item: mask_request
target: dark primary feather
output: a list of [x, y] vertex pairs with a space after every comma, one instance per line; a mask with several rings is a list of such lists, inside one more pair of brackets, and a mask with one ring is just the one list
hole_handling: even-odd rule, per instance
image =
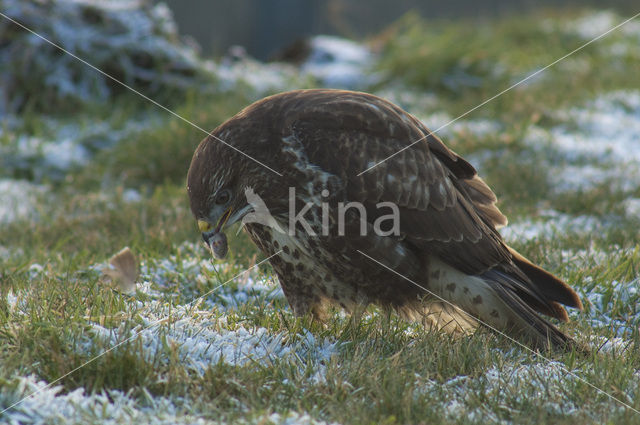
[[512, 255], [514, 264], [527, 276], [533, 285], [537, 287], [539, 291], [543, 293], [552, 301], [553, 299], [552, 308], [555, 313], [544, 311], [540, 311], [554, 317], [568, 322], [568, 317], [565, 310], [558, 304], [562, 304], [582, 310], [583, 306], [577, 294], [564, 282], [545, 270], [535, 265], [512, 248], [509, 248]]
[[549, 341], [553, 347], [570, 347], [572, 340], [555, 326], [545, 319], [535, 313], [541, 310], [534, 307], [540, 302], [545, 303], [545, 300], [537, 299], [533, 302], [527, 297], [522, 297], [520, 292], [513, 287], [520, 287], [522, 284], [512, 277], [497, 270], [489, 270], [481, 275], [490, 286], [491, 286], [501, 299], [527, 323], [537, 332], [532, 335], [525, 332], [521, 329], [508, 329], [508, 331], [515, 332], [519, 336], [524, 338], [537, 347], [545, 347]]

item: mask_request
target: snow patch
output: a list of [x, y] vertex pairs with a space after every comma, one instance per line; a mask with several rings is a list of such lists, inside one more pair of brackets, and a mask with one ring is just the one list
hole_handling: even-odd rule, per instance
[[558, 193], [591, 189], [601, 184], [609, 184], [612, 190], [628, 192], [635, 190], [640, 184], [640, 119], [640, 91], [616, 91], [600, 96], [583, 107], [558, 112], [558, 116], [568, 123], [552, 128], [549, 132], [534, 125], [528, 129], [523, 141], [533, 148], [553, 155], [553, 159], [549, 159], [550, 181]]
[[603, 185], [608, 184], [612, 191], [618, 191], [629, 192], [636, 189], [640, 180], [640, 168], [622, 163], [619, 168], [614, 168], [604, 164], [595, 165], [591, 164], [585, 164], [583, 165], [568, 165], [560, 167], [555, 166], [551, 166], [552, 170], [550, 176], [554, 189], [558, 193], [584, 191]]
[[632, 161], [636, 163], [640, 163], [640, 119], [640, 91], [616, 91], [601, 96], [583, 108], [575, 108], [566, 112], [566, 118], [573, 121], [579, 130], [571, 131], [562, 126], [554, 128], [551, 132], [554, 146], [564, 153], [569, 160], [584, 158], [593, 158], [601, 161], [607, 159], [622, 162]]
[[567, 29], [574, 32], [586, 41], [590, 40], [599, 36], [606, 32], [618, 24], [620, 19], [616, 14], [610, 11], [600, 11], [596, 12], [590, 13], [566, 24], [567, 25]]
[[9, 308], [11, 311], [15, 310], [16, 306], [18, 303], [18, 297], [12, 292], [14, 291], [9, 290], [7, 294], [7, 299], [6, 297], [7, 304]]
[[602, 229], [604, 225], [601, 219], [593, 216], [585, 215], [573, 216], [552, 210], [545, 210], [540, 212], [538, 219], [526, 219], [522, 221], [510, 224], [499, 230], [504, 239], [508, 241], [527, 241], [537, 239], [550, 239], [559, 234], [565, 235], [572, 234], [580, 235], [593, 233]]
[[306, 60], [301, 66], [301, 71], [313, 75], [322, 85], [327, 87], [351, 89], [363, 88], [375, 82], [375, 77], [368, 72], [372, 65], [374, 56], [370, 50], [360, 43], [334, 36], [321, 35], [313, 37], [309, 41], [310, 52]]
[[[396, 83], [390, 86], [388, 85], [384, 88], [374, 93], [374, 94], [395, 104], [402, 108], [403, 110], [408, 111], [415, 115], [423, 111], [438, 110], [440, 107], [440, 99], [433, 93], [416, 91], [399, 85]], [[434, 124], [423, 121], [430, 126]]]
[[[625, 18], [619, 16], [614, 12], [606, 10], [601, 10], [588, 13], [572, 21], [563, 24], [563, 29], [573, 32], [586, 41], [588, 41], [600, 36], [623, 22]], [[615, 30], [613, 33], [623, 37], [627, 37], [632, 39], [640, 40], [640, 23], [636, 20], [631, 20]]]
[[276, 413], [262, 417], [256, 421], [259, 424], [272, 425], [339, 425], [334, 422], [330, 423], [330, 424], [324, 421], [319, 421], [313, 418], [306, 413], [302, 414], [295, 412], [290, 412], [284, 415]]
[[20, 220], [31, 221], [38, 219], [37, 207], [39, 198], [43, 196], [47, 191], [44, 186], [36, 185], [26, 181], [20, 180], [0, 179], [0, 227]]
[[304, 78], [294, 66], [280, 63], [265, 64], [255, 60], [247, 56], [241, 56], [231, 61], [226, 59], [219, 63], [209, 62], [208, 66], [217, 76], [220, 89], [224, 91], [238, 90], [244, 86], [252, 91], [252, 95], [260, 97], [273, 92], [290, 90], [294, 87], [305, 86], [308, 80]]
[[640, 198], [629, 198], [623, 201], [623, 206], [625, 213], [628, 218], [640, 219]]
[[125, 189], [122, 194], [122, 200], [126, 203], [138, 203], [142, 201], [142, 196], [139, 191], [138, 191], [134, 189]]
[[415, 114], [429, 131], [434, 132], [435, 135], [449, 144], [448, 140], [454, 140], [464, 135], [467, 136], [471, 135], [477, 138], [483, 138], [494, 135], [498, 137], [499, 133], [503, 128], [501, 124], [497, 121], [485, 119], [458, 120], [454, 121], [455, 118], [444, 112], [439, 112], [428, 114]]
[[561, 262], [566, 265], [570, 265], [572, 270], [576, 271], [587, 268], [592, 267], [597, 264], [601, 264], [611, 260], [613, 258], [626, 258], [634, 254], [635, 248], [627, 248], [623, 249], [616, 245], [610, 245], [606, 251], [594, 246], [589, 246], [585, 248], [576, 250], [572, 249], [561, 250], [560, 253]]
[[[66, 124], [50, 119], [43, 119], [44, 128], [40, 135], [18, 134], [10, 130], [0, 134], [6, 141], [0, 145], [0, 164], [2, 168], [1, 174], [10, 175], [28, 175], [35, 181], [49, 180], [60, 181], [64, 179], [71, 168], [84, 166], [96, 151], [114, 146], [118, 142], [160, 123], [159, 115], [139, 116], [129, 121], [121, 128], [114, 128], [110, 122], [93, 122], [89, 125], [77, 124]], [[14, 120], [12, 126], [17, 127], [19, 120]]]
[[[95, 0], [61, 0], [50, 3], [4, 0], [2, 4], [4, 13], [80, 58], [119, 77], [125, 83], [145, 92], [149, 96], [166, 93], [171, 90], [182, 90], [199, 85], [203, 90], [212, 85], [212, 76], [204, 77], [207, 73], [204, 62], [198, 58], [196, 49], [186, 42], [181, 42], [170, 11], [164, 3], [152, 5], [145, 1]], [[123, 89], [120, 85], [69, 55], [64, 54], [44, 40], [22, 30], [7, 43], [0, 43], [0, 62], [15, 65], [2, 68], [3, 86], [9, 87], [0, 100], [0, 112], [18, 112], [28, 101], [48, 110], [69, 100], [88, 102], [107, 99], [114, 93]]]
[[633, 348], [633, 342], [629, 340], [619, 337], [608, 338], [600, 336], [593, 336], [590, 342], [591, 347], [598, 350], [600, 352], [618, 354], [624, 354]]
[[208, 62], [207, 66], [218, 77], [221, 90], [234, 90], [244, 85], [252, 90], [254, 95], [263, 95], [276, 91], [284, 91], [313, 84], [315, 79], [321, 86], [333, 88], [363, 88], [374, 82], [375, 77], [368, 72], [373, 62], [373, 55], [365, 46], [356, 42], [338, 37], [321, 35], [313, 37], [307, 41], [309, 52], [306, 57], [298, 66], [284, 62], [263, 63], [249, 57], [244, 48], [238, 46], [232, 47], [226, 57], [220, 62]]

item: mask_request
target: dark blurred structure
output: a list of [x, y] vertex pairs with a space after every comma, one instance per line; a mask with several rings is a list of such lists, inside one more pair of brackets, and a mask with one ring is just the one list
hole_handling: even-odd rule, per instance
[[474, 18], [481, 19], [504, 15], [528, 13], [543, 8], [564, 8], [587, 7], [601, 9], [612, 9], [626, 16], [636, 12], [637, 0], [476, 0], [421, 1], [416, 0], [200, 0], [163, 0], [173, 11], [181, 34], [193, 36], [202, 47], [204, 54], [223, 55], [231, 45], [243, 45], [250, 55], [263, 60], [271, 59], [281, 50], [300, 38], [315, 34], [332, 34], [355, 38], [360, 38], [377, 33], [410, 10], [414, 10], [425, 18], [437, 19]]

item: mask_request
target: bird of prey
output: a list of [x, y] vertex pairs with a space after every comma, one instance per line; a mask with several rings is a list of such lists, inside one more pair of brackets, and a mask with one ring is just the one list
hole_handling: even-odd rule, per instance
[[316, 89], [284, 92], [253, 103], [215, 129], [196, 148], [186, 180], [190, 206], [206, 244], [216, 245], [219, 256], [226, 254], [225, 228], [255, 212], [255, 202], [248, 202], [246, 192], [263, 200], [274, 226], [263, 220], [245, 220], [244, 226], [255, 245], [268, 256], [294, 314], [309, 315], [324, 321], [328, 305], [354, 312], [370, 304], [396, 310], [401, 316], [453, 334], [467, 334], [483, 324], [540, 349], [572, 347], [575, 341], [538, 313], [568, 322], [565, 306], [583, 309], [579, 297], [566, 283], [526, 259], [504, 242], [497, 229], [508, 222], [496, 206], [496, 196], [467, 161], [456, 154], [416, 118], [390, 102], [370, 94], [342, 90]]

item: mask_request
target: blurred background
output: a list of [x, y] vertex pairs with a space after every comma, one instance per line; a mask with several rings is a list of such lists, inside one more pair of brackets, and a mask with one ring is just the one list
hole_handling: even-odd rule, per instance
[[[190, 0], [0, 0], [0, 9], [10, 19], [0, 19], [0, 177], [19, 178], [39, 183], [81, 181], [89, 186], [151, 186], [172, 182], [181, 184], [195, 146], [202, 136], [201, 131], [149, 102], [129, 87], [207, 129], [212, 129], [251, 102], [274, 93], [294, 89], [326, 87], [366, 91], [393, 101], [435, 129], [464, 114], [463, 119], [437, 133], [465, 154], [478, 153], [475, 165], [481, 168], [489, 157], [502, 156], [508, 146], [516, 155], [526, 148], [525, 163], [540, 155], [539, 141], [551, 142], [570, 122], [571, 107], [587, 107], [604, 97], [624, 112], [637, 110], [634, 94], [640, 83], [637, 70], [640, 56], [640, 20], [631, 21], [594, 43], [590, 42], [637, 13], [637, 0], [493, 1], [452, 0], [444, 2], [410, 0], [358, 2], [354, 0]], [[497, 169], [487, 166], [484, 172], [487, 179], [503, 186], [503, 196], [527, 197], [530, 209], [536, 210], [538, 199], [549, 199], [549, 186], [565, 178], [565, 173], [554, 179], [540, 177], [538, 167], [532, 166], [529, 178], [541, 187], [534, 194], [532, 181], [509, 188]], [[547, 163], [566, 168], [559, 156], [548, 150]], [[541, 69], [585, 44], [585, 48], [538, 74]], [[109, 75], [111, 79], [54, 46], [46, 39]], [[484, 105], [484, 101], [517, 82], [516, 88]], [[562, 161], [583, 167], [584, 159], [569, 155]], [[610, 177], [592, 173], [589, 178], [599, 184]], [[17, 25], [15, 21], [41, 35], [42, 39]], [[594, 129], [579, 124], [585, 133]]]
[[490, 20], [497, 17], [506, 18], [510, 15], [520, 15], [551, 8], [570, 9], [592, 7], [612, 9], [623, 14], [631, 14], [638, 3], [634, 0], [539, 0], [461, 0], [439, 1], [403, 0], [370, 0], [365, 2], [353, 0], [215, 0], [169, 0], [165, 2], [172, 10], [181, 34], [192, 36], [201, 46], [205, 55], [222, 55], [233, 45], [243, 45], [250, 55], [261, 60], [276, 59], [283, 49], [289, 46], [292, 41], [316, 34], [328, 34], [360, 39], [377, 34], [408, 12], [415, 12], [425, 19], [440, 19], [453, 20], [461, 18], [471, 18], [477, 20]]

